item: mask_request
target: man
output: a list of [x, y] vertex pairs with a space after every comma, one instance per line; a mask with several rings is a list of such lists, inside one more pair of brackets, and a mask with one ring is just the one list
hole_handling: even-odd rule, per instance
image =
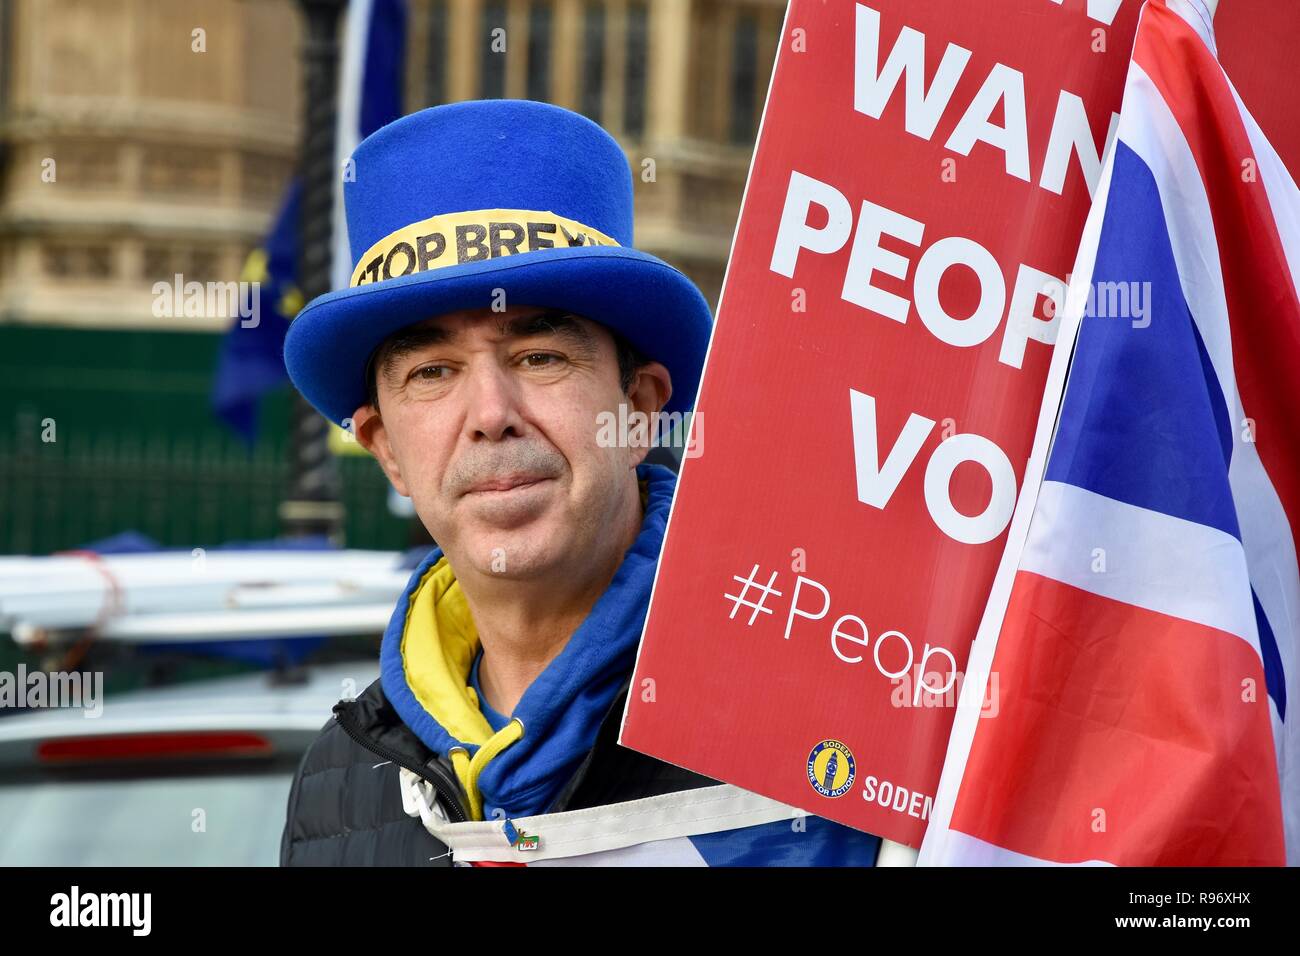
[[[284, 349], [293, 383], [329, 418], [352, 429], [439, 544], [413, 573], [383, 640], [380, 678], [354, 701], [342, 701], [303, 761], [290, 794], [281, 863], [446, 865], [467, 860], [667, 861], [636, 847], [696, 852], [698, 859], [750, 863], [755, 835], [780, 854], [787, 844], [826, 863], [871, 863], [876, 839], [817, 819], [813, 827], [707, 778], [618, 746], [616, 740], [675, 484], [671, 470], [646, 462], [647, 442], [610, 438], [608, 423], [691, 408], [712, 324], [707, 303], [683, 273], [632, 248], [632, 175], [622, 148], [597, 125], [567, 110], [537, 102], [496, 100], [447, 105], [412, 114], [376, 132], [358, 147], [345, 197], [355, 268], [351, 287], [315, 299], [293, 322]], [[583, 828], [582, 855], [563, 852], [576, 820]]]

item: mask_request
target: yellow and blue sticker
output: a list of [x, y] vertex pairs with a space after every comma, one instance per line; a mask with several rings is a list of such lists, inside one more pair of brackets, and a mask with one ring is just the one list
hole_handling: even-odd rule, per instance
[[843, 742], [833, 739], [824, 739], [815, 745], [808, 756], [806, 772], [811, 785], [820, 795], [831, 798], [838, 798], [850, 789], [856, 776], [856, 766], [852, 752]]

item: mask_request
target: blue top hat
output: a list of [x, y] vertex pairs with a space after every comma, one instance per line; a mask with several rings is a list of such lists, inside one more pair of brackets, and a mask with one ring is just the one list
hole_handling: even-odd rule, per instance
[[284, 359], [293, 384], [325, 416], [340, 425], [367, 401], [366, 364], [373, 350], [394, 330], [447, 312], [490, 306], [504, 295], [506, 303], [564, 309], [619, 331], [644, 354], [666, 365], [674, 390], [665, 412], [687, 412], [694, 403], [711, 327], [710, 307], [686, 275], [652, 255], [633, 249], [632, 173], [622, 148], [600, 126], [572, 111], [533, 100], [482, 100], [443, 105], [408, 115], [374, 132], [353, 153], [354, 177], [345, 183], [344, 197], [354, 271], [350, 286], [315, 298], [292, 321], [285, 340]]

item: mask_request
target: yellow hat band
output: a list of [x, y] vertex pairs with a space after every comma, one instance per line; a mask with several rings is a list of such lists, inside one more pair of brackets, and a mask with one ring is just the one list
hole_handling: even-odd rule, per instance
[[446, 214], [419, 221], [395, 231], [374, 244], [362, 255], [349, 283], [353, 287], [444, 267], [553, 248], [598, 245], [619, 246], [616, 240], [582, 223], [547, 212], [511, 209], [489, 209]]

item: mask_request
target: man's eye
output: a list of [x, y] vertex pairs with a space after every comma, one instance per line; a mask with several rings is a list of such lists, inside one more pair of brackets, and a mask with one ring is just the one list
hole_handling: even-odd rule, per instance
[[420, 367], [413, 371], [410, 376], [411, 380], [429, 381], [442, 379], [446, 376], [447, 366], [434, 365]]
[[529, 353], [523, 357], [523, 362], [526, 366], [532, 368], [543, 368], [560, 362], [560, 357], [550, 353], [542, 353]]

